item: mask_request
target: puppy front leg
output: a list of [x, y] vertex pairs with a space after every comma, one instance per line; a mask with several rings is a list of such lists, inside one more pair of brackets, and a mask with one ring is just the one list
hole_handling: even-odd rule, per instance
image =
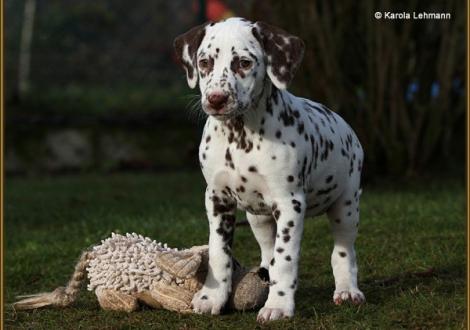
[[235, 220], [236, 202], [225, 195], [218, 194], [216, 190], [208, 188], [206, 191], [206, 209], [209, 222], [209, 258], [208, 273], [204, 285], [201, 290], [196, 293], [192, 300], [193, 310], [197, 313], [203, 313], [220, 314], [221, 310], [227, 301], [231, 289], [232, 275], [232, 254], [231, 250]]
[[294, 313], [295, 305], [294, 297], [297, 286], [298, 264], [300, 253], [300, 246], [303, 229], [303, 223], [305, 211], [305, 200], [303, 196], [295, 195], [294, 197], [278, 201], [273, 208], [273, 215], [277, 222], [277, 230], [273, 257], [270, 263], [269, 274], [271, 283], [268, 298], [264, 306], [258, 313], [258, 321], [263, 322], [292, 317]]

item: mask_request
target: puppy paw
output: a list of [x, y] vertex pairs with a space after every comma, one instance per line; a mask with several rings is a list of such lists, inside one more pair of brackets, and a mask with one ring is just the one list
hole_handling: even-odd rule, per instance
[[333, 298], [334, 303], [337, 305], [341, 305], [343, 302], [350, 301], [355, 305], [359, 305], [365, 302], [365, 297], [363, 293], [358, 289], [350, 289], [348, 290], [344, 290], [340, 291], [340, 290], [335, 291]]
[[275, 308], [263, 307], [259, 312], [257, 317], [257, 321], [260, 323], [266, 323], [272, 321], [283, 319], [290, 318], [294, 315], [294, 311], [286, 308]]
[[219, 315], [227, 300], [228, 296], [228, 292], [225, 292], [225, 290], [219, 290], [211, 289], [204, 287], [195, 294], [192, 300], [192, 307], [194, 312], [198, 314], [206, 314]]

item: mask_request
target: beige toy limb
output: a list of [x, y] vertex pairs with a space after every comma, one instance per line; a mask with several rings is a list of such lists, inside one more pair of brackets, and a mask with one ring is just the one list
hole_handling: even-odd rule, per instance
[[136, 310], [139, 308], [138, 299], [136, 296], [111, 289], [98, 288], [95, 292], [99, 303], [101, 307], [105, 310], [109, 310], [131, 312]]

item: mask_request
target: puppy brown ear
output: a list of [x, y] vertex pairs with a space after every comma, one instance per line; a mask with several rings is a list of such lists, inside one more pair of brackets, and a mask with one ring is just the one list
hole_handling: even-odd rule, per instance
[[305, 46], [303, 41], [299, 38], [290, 34], [283, 30], [274, 26], [259, 21], [255, 23], [253, 31], [254, 36], [258, 39], [265, 52], [267, 60], [267, 73], [273, 84], [280, 89], [286, 89], [288, 85], [291, 81], [302, 60]]
[[178, 61], [185, 70], [187, 77], [187, 81], [190, 88], [194, 88], [197, 83], [197, 70], [196, 53], [205, 35], [205, 28], [208, 23], [203, 24], [193, 28], [187, 32], [177, 37], [174, 41], [174, 46], [176, 57]]

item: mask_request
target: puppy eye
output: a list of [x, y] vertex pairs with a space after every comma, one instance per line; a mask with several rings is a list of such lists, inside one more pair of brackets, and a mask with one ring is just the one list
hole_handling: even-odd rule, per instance
[[199, 67], [202, 69], [207, 69], [209, 65], [209, 61], [206, 59], [203, 59], [199, 60]]
[[249, 69], [252, 65], [252, 61], [244, 59], [242, 59], [239, 64], [242, 69]]

